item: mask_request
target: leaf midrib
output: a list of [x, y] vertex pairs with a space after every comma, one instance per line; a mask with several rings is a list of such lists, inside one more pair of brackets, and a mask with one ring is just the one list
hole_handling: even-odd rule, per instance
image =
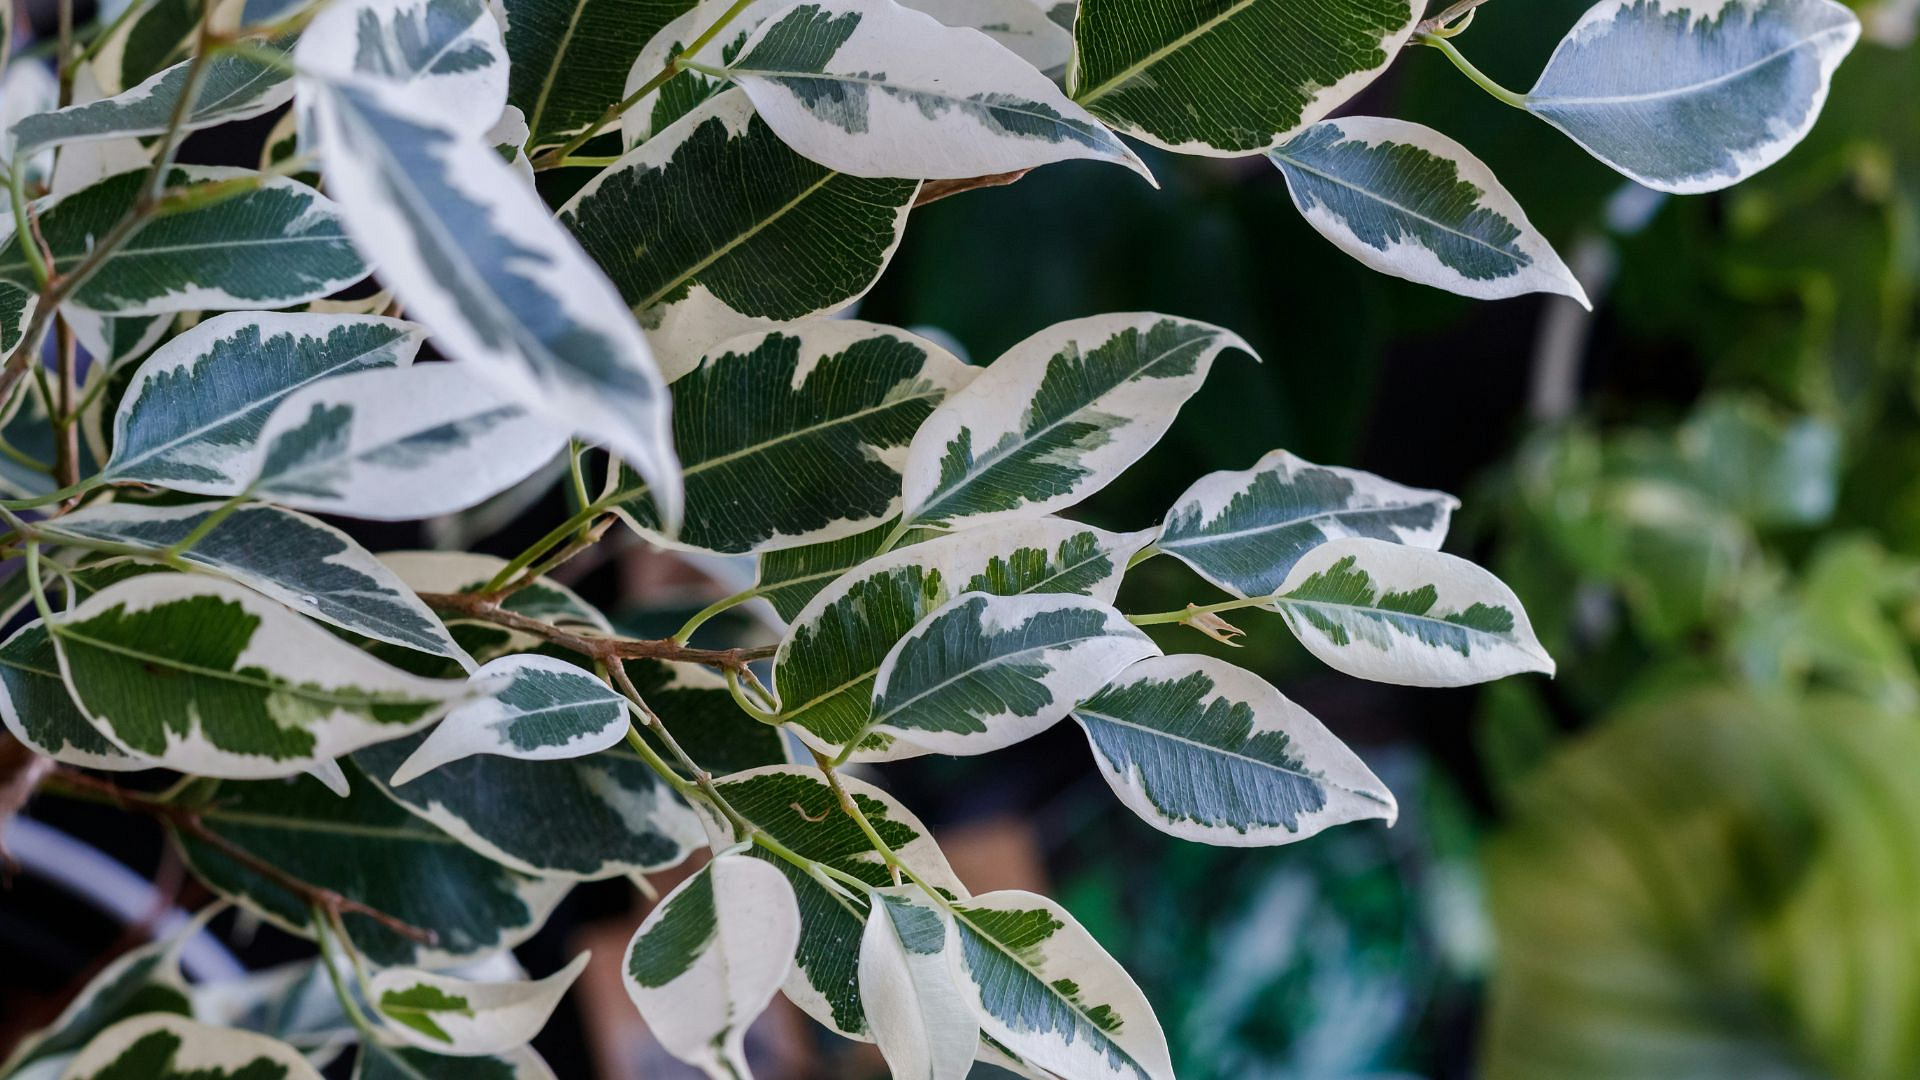
[[1733, 81], [1804, 48], [1810, 47], [1827, 37], [1845, 36], [1849, 28], [1844, 25], [1825, 28], [1798, 40], [1759, 59], [1710, 79], [1677, 87], [1637, 94], [1576, 97], [1552, 97], [1529, 93], [1527, 99], [1530, 111], [1535, 104], [1551, 107], [1582, 107], [1627, 104], [1665, 99], [1695, 93]]
[[[1149, 737], [1182, 744], [1203, 752], [1242, 761], [1257, 767], [1298, 777], [1328, 789], [1336, 788], [1384, 805], [1385, 801], [1371, 793], [1342, 784], [1335, 784], [1302, 768], [1289, 768], [1233, 750], [1210, 744], [1094, 710], [1082, 705], [1072, 709], [1075, 716], [1091, 717], [1113, 725], [1139, 731]], [[1250, 730], [1249, 737], [1256, 733]]]
[[1409, 509], [1426, 504], [1418, 501], [1395, 505], [1378, 505], [1369, 507], [1349, 506], [1288, 519], [1220, 533], [1193, 533], [1189, 539], [1171, 541], [1162, 539], [1159, 546], [1165, 551], [1218, 544], [1326, 520], [1337, 520], [1347, 516], [1360, 516]]
[[1224, 11], [1123, 69], [1099, 85], [1074, 96], [1073, 100], [1084, 106], [1090, 104], [1119, 86], [1131, 80], [1172, 54], [1181, 50], [1223, 25], [1261, 0], [1240, 0]]
[[[913, 705], [981, 671], [1017, 662], [1022, 658], [1072, 648], [1080, 643], [1118, 636], [1111, 634], [1084, 634], [1069, 638], [1052, 640], [1046, 643], [993, 655], [983, 662], [955, 673], [918, 692], [882, 714], [876, 715], [870, 720], [870, 726], [888, 725], [891, 718], [899, 715]], [[895, 726], [896, 730], [907, 732], [967, 735], [988, 733], [947, 732], [942, 729]], [[1059, 665], [1049, 665], [1056, 671]]]
[[316, 688], [315, 684], [290, 681], [279, 683], [230, 671], [224, 671], [104, 641], [73, 631], [69, 624], [52, 624], [49, 628], [54, 635], [114, 654], [191, 675], [248, 686], [271, 693], [287, 693], [313, 701], [345, 708], [370, 709], [375, 706], [398, 704], [437, 704], [445, 700], [400, 696], [398, 691], [391, 697], [354, 695]]
[[[1273, 600], [1277, 608], [1295, 607], [1340, 612], [1356, 612], [1391, 624], [1394, 620], [1406, 620], [1439, 627], [1450, 627], [1488, 641], [1531, 653], [1518, 639], [1502, 636], [1494, 632], [1432, 616], [1412, 613], [1374, 606], [1323, 601], [1295, 599], [1277, 595]], [[1431, 648], [1446, 648], [1442, 645], [1432, 644], [1422, 641], [1420, 645]]]
[[[1513, 264], [1516, 275], [1532, 263], [1523, 254], [1511, 251], [1386, 198], [1375, 192], [1307, 164], [1277, 149], [1274, 156], [1301, 170], [1337, 186], [1345, 188], [1386, 207], [1393, 211], [1485, 248]], [[1485, 209], [1497, 214], [1504, 220], [1510, 219], [1482, 202], [1488, 191], [1476, 187], [1475, 209]], [[1470, 183], [1461, 178], [1456, 163], [1455, 178]], [[1463, 273], [1456, 268], [1448, 266], [1455, 273]]]
[[662, 299], [676, 290], [693, 283], [696, 277], [796, 208], [842, 174], [829, 170], [823, 176], [746, 230], [715, 249], [634, 305], [632, 310], [642, 314], [660, 303]]

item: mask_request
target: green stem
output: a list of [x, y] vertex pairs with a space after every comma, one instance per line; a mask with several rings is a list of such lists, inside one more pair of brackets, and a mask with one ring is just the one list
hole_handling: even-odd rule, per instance
[[778, 712], [765, 708], [763, 703], [756, 703], [746, 692], [745, 688], [742, 684], [737, 670], [730, 668], [725, 671], [725, 678], [732, 697], [739, 708], [760, 722], [776, 726], [782, 723]]
[[243, 493], [229, 499], [210, 513], [185, 536], [162, 551], [159, 556], [162, 560], [171, 562], [183, 553], [193, 548], [247, 501], [247, 495]]
[[0, 508], [11, 510], [29, 509], [61, 502], [90, 491], [99, 486], [102, 481], [96, 476], [86, 478], [67, 486], [45, 494], [17, 500], [0, 500]]
[[[22, 155], [16, 155], [10, 167], [10, 196], [15, 225], [15, 235], [39, 286], [44, 290], [51, 280], [52, 272], [41, 252], [32, 228], [24, 187], [26, 182], [26, 160]], [[28, 343], [23, 340], [19, 347], [24, 348]]]
[[51, 628], [54, 615], [46, 598], [40, 572], [40, 548], [38, 542], [29, 542], [26, 549], [25, 566], [29, 587], [33, 602], [42, 620], [44, 626]]
[[1430, 32], [1422, 31], [1415, 34], [1415, 40], [1422, 44], [1440, 50], [1463, 74], [1493, 97], [1512, 107], [1526, 109], [1528, 101], [1527, 96], [1507, 89], [1487, 76], [1465, 58], [1453, 44], [1445, 38]]
[[1144, 562], [1163, 553], [1163, 549], [1156, 543], [1151, 543], [1131, 556], [1125, 569], [1130, 570]]
[[150, 5], [134, 2], [127, 5], [113, 21], [100, 31], [94, 34], [80, 51], [75, 59], [76, 66], [93, 58], [104, 45], [122, 26], [142, 11], [146, 10]]
[[1195, 616], [1272, 604], [1279, 598], [1278, 594], [1227, 601], [1210, 605], [1192, 606], [1181, 610], [1143, 615], [1127, 615], [1129, 623], [1138, 626], [1186, 623]]
[[538, 170], [553, 168], [583, 146], [608, 125], [616, 121], [643, 98], [657, 90], [690, 65], [683, 57], [695, 55], [715, 38], [729, 24], [755, 0], [736, 0], [715, 21], [689, 43], [681, 53], [633, 92], [611, 107], [589, 126], [560, 146], [541, 155], [535, 166]]
[[376, 1034], [374, 1025], [360, 1008], [339, 970], [339, 966], [344, 961], [351, 965], [351, 957], [342, 957], [343, 945], [334, 938], [327, 911], [316, 903], [311, 913], [316, 932], [316, 939], [322, 953], [321, 964], [326, 970], [337, 998], [349, 1020], [365, 1039], [373, 1039]]
[[698, 628], [712, 618], [732, 608], [757, 598], [761, 593], [756, 586], [716, 601], [695, 614], [673, 635], [672, 640], [679, 643], [686, 643]]
[[599, 503], [592, 503], [584, 507], [506, 564], [486, 585], [481, 591], [490, 594], [502, 589], [522, 571], [553, 549], [568, 540], [574, 532], [589, 523], [606, 508]]
[[605, 168], [614, 164], [621, 159], [619, 155], [576, 155], [564, 157], [547, 165], [544, 167], [550, 169], [579, 167], [588, 168]]

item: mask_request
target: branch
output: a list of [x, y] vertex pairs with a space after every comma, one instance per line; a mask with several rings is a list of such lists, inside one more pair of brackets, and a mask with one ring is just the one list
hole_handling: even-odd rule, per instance
[[47, 779], [47, 790], [85, 793], [121, 808], [144, 813], [213, 847], [224, 855], [290, 893], [338, 918], [341, 914], [357, 914], [374, 921], [394, 933], [421, 944], [434, 945], [438, 935], [430, 929], [421, 928], [337, 892], [296, 877], [205, 826], [199, 808], [174, 805], [68, 768], [56, 768]]
[[962, 179], [934, 180], [924, 182], [914, 202], [916, 208], [971, 190], [1010, 185], [1025, 176], [1031, 170], [1024, 169], [1015, 171]]
[[435, 609], [525, 632], [603, 662], [632, 659], [649, 659], [700, 664], [730, 670], [744, 670], [750, 662], [771, 657], [776, 650], [773, 646], [725, 649], [692, 648], [670, 639], [634, 639], [579, 633], [503, 608], [499, 601], [480, 593], [419, 593], [422, 601]]

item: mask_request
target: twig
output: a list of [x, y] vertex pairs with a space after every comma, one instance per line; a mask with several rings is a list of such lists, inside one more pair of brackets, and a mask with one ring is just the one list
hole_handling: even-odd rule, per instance
[[46, 781], [48, 791], [84, 792], [122, 808], [147, 814], [223, 853], [226, 857], [309, 903], [335, 915], [354, 914], [366, 917], [394, 933], [421, 944], [432, 945], [438, 941], [435, 931], [419, 927], [326, 887], [307, 882], [270, 863], [206, 826], [200, 808], [174, 805], [71, 769], [55, 768]]
[[751, 662], [773, 656], [775, 646], [723, 649], [693, 648], [669, 639], [635, 639], [579, 633], [503, 608], [498, 601], [481, 593], [419, 593], [422, 601], [436, 609], [522, 631], [603, 662], [627, 659], [649, 659], [700, 664], [728, 670], [742, 670]]
[[916, 208], [971, 190], [1010, 185], [1024, 177], [1029, 170], [1024, 169], [1015, 171], [961, 179], [933, 180], [924, 182], [914, 202]]
[[3, 844], [6, 825], [30, 800], [36, 790], [53, 771], [55, 764], [52, 759], [39, 754], [16, 739], [8, 736], [0, 740], [0, 874], [11, 876], [14, 860]]
[[1416, 27], [1417, 31], [1431, 33], [1445, 30], [1462, 17], [1470, 14], [1478, 7], [1488, 2], [1488, 0], [1457, 0], [1437, 14], [1421, 21]]

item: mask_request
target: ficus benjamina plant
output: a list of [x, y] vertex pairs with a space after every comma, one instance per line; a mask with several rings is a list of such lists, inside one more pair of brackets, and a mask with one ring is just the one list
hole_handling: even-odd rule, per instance
[[[718, 1078], [747, 1076], [742, 1033], [777, 991], [834, 1033], [874, 1043], [899, 1078], [957, 1080], [982, 1060], [1029, 1077], [1168, 1079], [1170, 1047], [1141, 990], [1066, 909], [1039, 894], [968, 891], [912, 810], [851, 770], [903, 758], [1005, 751], [1055, 724], [1077, 723], [1112, 794], [1148, 826], [1203, 844], [1265, 847], [1397, 811], [1393, 794], [1320, 722], [1256, 675], [1212, 656], [1166, 652], [1142, 627], [1178, 624], [1227, 641], [1265, 612], [1329, 667], [1356, 678], [1441, 688], [1554, 669], [1510, 589], [1442, 547], [1455, 499], [1276, 450], [1241, 471], [1207, 475], [1136, 532], [1110, 533], [1065, 515], [1151, 449], [1217, 362], [1251, 362], [1232, 330], [1166, 314], [1099, 312], [1039, 330], [984, 366], [905, 330], [841, 317], [881, 275], [915, 207], [1073, 158], [1150, 173], [1130, 139], [1182, 154], [1267, 157], [1311, 227], [1375, 270], [1480, 298], [1583, 290], [1513, 197], [1466, 147], [1420, 124], [1334, 113], [1414, 44], [1441, 54], [1498, 101], [1547, 122], [1632, 181], [1676, 194], [1717, 190], [1775, 162], [1809, 131], [1859, 23], [1833, 0], [1602, 0], [1572, 26], [1529, 92], [1496, 86], [1460, 47], [1480, 0], [1432, 12], [1409, 0], [737, 0], [137, 0], [43, 48], [15, 55], [1, 88], [13, 226], [0, 254], [5, 554], [17, 558], [0, 661], [0, 711], [48, 790], [156, 817], [209, 888], [318, 947], [317, 961], [213, 996], [183, 981], [167, 942], [128, 953], [0, 1068], [7, 1077], [304, 1077], [352, 1043], [361, 1078], [551, 1075], [527, 1045], [586, 961], [532, 982], [473, 966], [532, 935], [575, 882], [700, 866], [651, 908], [620, 964], [631, 999], [666, 1050]], [[630, 637], [548, 574], [619, 529], [658, 547], [756, 561], [757, 581], [659, 640]], [[558, 479], [577, 510], [512, 560], [458, 551], [370, 552], [321, 516], [397, 521], [449, 514]], [[1220, 594], [1162, 614], [1115, 607], [1127, 571], [1156, 556], [1183, 561]], [[180, 164], [186, 134], [279, 111], [254, 170]], [[778, 613], [778, 644], [732, 648], [701, 637], [708, 617], [757, 599]], [[331, 985], [337, 1024], [295, 1031], [271, 1005]], [[106, 773], [178, 773], [172, 786], [129, 786]]]

